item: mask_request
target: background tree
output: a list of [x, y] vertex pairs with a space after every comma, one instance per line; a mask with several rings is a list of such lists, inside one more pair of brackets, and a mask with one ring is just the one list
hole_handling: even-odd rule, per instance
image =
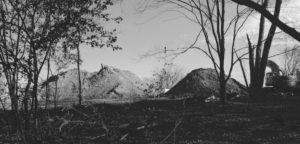
[[299, 70], [300, 66], [300, 51], [298, 46], [294, 46], [292, 49], [286, 48], [284, 51], [284, 57], [283, 55], [284, 61], [284, 67], [283, 72], [284, 70], [284, 75], [288, 76], [291, 75], [296, 75], [296, 72]]
[[161, 68], [156, 71], [151, 75], [154, 77], [147, 79], [144, 80], [144, 81], [146, 85], [145, 94], [149, 96], [159, 97], [170, 89], [185, 76], [184, 69], [181, 67], [172, 63], [167, 64], [169, 65], [165, 65]]

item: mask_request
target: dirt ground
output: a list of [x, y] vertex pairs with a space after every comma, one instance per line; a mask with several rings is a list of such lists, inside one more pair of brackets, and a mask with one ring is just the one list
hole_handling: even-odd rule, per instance
[[[40, 143], [50, 144], [61, 143], [101, 143], [140, 144], [176, 144], [254, 144], [258, 143], [265, 144], [296, 144], [300, 143], [300, 97], [294, 95], [266, 102], [254, 103], [249, 103], [238, 101], [232, 101], [225, 105], [214, 103], [203, 103], [192, 99], [186, 100], [162, 100], [142, 101], [131, 104], [120, 104], [116, 105], [110, 104], [100, 104], [81, 107], [58, 108], [46, 111], [40, 111], [39, 128], [37, 137]], [[10, 126], [14, 124], [9, 116], [9, 112], [1, 112], [0, 123], [0, 143], [16, 143], [19, 142]]]

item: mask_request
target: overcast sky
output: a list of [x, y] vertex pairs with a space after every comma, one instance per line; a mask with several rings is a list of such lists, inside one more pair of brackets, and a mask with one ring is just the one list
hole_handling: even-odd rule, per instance
[[[199, 29], [197, 25], [192, 23], [179, 13], [172, 11], [165, 12], [166, 9], [159, 9], [151, 10], [141, 13], [137, 13], [136, 9], [138, 6], [138, 0], [125, 0], [122, 4], [115, 5], [112, 10], [113, 14], [123, 17], [123, 22], [116, 27], [119, 31], [117, 44], [121, 46], [124, 49], [120, 51], [113, 51], [110, 49], [105, 48], [101, 49], [91, 48], [84, 46], [81, 47], [82, 57], [84, 61], [82, 65], [82, 69], [93, 72], [99, 70], [102, 64], [113, 66], [120, 69], [129, 70], [141, 77], [149, 77], [154, 70], [163, 65], [163, 61], [155, 57], [143, 59], [140, 59], [140, 56], [154, 49], [163, 49], [165, 46], [169, 49], [173, 49], [189, 45], [194, 39]], [[210, 60], [203, 54], [200, 51], [192, 50], [176, 58], [173, 62], [184, 67], [187, 72], [197, 68], [205, 68], [212, 67]], [[281, 16], [283, 20], [296, 27], [300, 16], [298, 9], [300, 6], [300, 0], [291, 0], [288, 2], [284, 2], [282, 6], [283, 8]], [[243, 31], [244, 34], [248, 33], [251, 37], [255, 38], [257, 31], [259, 14], [254, 14], [250, 18]], [[282, 46], [287, 42], [280, 40], [275, 40], [274, 47], [270, 54], [278, 53], [283, 50]], [[245, 35], [238, 38], [238, 46], [242, 47], [246, 45]], [[233, 76], [241, 80], [241, 74], [237, 65], [235, 72], [233, 72]], [[281, 59], [278, 57], [273, 59], [279, 63]], [[229, 11], [226, 13], [234, 13]]]

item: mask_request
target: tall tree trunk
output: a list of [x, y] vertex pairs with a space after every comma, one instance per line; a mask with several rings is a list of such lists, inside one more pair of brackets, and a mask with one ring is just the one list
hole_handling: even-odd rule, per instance
[[225, 32], [224, 28], [225, 22], [225, 0], [222, 0], [221, 3], [221, 18], [220, 16], [221, 28], [220, 42], [220, 57], [219, 55], [220, 61], [220, 79], [221, 77], [220, 84], [221, 84], [220, 87], [221, 101], [224, 105], [225, 104], [227, 100], [226, 93], [226, 84], [227, 82], [225, 72], [225, 65], [224, 67], [225, 59]]
[[78, 78], [78, 105], [81, 105], [82, 103], [82, 93], [81, 89], [82, 91], [81, 85], [81, 81], [80, 66], [80, 53], [79, 44], [77, 44], [77, 58], [78, 56], [77, 60], [77, 64]]

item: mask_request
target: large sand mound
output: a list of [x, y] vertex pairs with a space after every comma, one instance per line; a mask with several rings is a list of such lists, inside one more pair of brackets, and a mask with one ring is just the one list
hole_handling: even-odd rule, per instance
[[[103, 66], [98, 72], [90, 73], [85, 71], [81, 71], [82, 95], [84, 100], [95, 99], [110, 99], [110, 98], [127, 100], [139, 97], [141, 97], [143, 93], [142, 82], [138, 76], [129, 71], [119, 69], [107, 66]], [[71, 70], [67, 71], [55, 76], [51, 77], [47, 81], [43, 83], [43, 89], [42, 96], [45, 96], [45, 86], [48, 82], [50, 87], [49, 92], [51, 98], [55, 94], [56, 80], [57, 82], [57, 92], [58, 100], [76, 100], [78, 95], [78, 74], [76, 68]]]

